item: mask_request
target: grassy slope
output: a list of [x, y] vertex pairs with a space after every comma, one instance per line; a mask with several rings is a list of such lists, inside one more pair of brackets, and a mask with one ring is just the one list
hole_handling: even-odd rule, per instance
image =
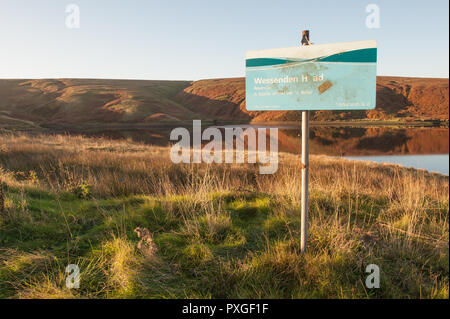
[[197, 116], [174, 100], [175, 95], [184, 88], [189, 86], [190, 82], [184, 81], [143, 81], [121, 80], [59, 79], [57, 80], [0, 80], [0, 116], [32, 121], [38, 124], [58, 124], [63, 125], [74, 124], [97, 123], [101, 122], [105, 124], [121, 122], [129, 123], [162, 122], [169, 121], [173, 122], [181, 119], [189, 120]]
[[[176, 165], [167, 159], [170, 150], [127, 142], [56, 136], [52, 137], [0, 136], [0, 173], [5, 193], [5, 211], [0, 217], [0, 298], [126, 297], [191, 297], [356, 298], [448, 298], [449, 286], [449, 177], [391, 166], [382, 166], [315, 156], [311, 160], [310, 245], [306, 256], [299, 253], [299, 165], [297, 157], [280, 153], [280, 169], [275, 175], [259, 175], [255, 165]], [[80, 290], [65, 289], [65, 266], [70, 263], [80, 264], [82, 275]], [[381, 268], [381, 289], [365, 289], [365, 267], [373, 262]], [[138, 236], [132, 231], [137, 227], [148, 228], [153, 242], [138, 250]]]
[[[198, 119], [220, 121], [299, 121], [300, 112], [247, 112], [245, 108], [245, 84], [242, 78], [205, 80], [195, 82], [179, 81], [98, 80], [92, 79], [7, 80], [0, 80], [0, 127], [7, 128], [34, 129], [40, 126], [64, 127], [70, 125], [84, 126], [88, 123], [100, 123], [107, 125], [114, 123], [147, 124], [176, 123]], [[377, 109], [369, 111], [343, 112], [318, 111], [313, 113], [312, 119], [318, 121], [335, 121], [364, 119], [377, 120], [386, 120], [398, 118], [408, 121], [425, 119], [443, 120], [448, 119], [449, 88], [447, 79], [429, 79], [386, 77], [379, 77], [377, 87]]]

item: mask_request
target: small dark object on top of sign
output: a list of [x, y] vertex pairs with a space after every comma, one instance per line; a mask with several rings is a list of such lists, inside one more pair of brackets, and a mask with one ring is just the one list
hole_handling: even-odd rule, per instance
[[302, 37], [301, 44], [304, 45], [311, 45], [311, 42], [309, 41], [310, 37], [309, 34], [309, 30], [303, 30], [302, 33]]

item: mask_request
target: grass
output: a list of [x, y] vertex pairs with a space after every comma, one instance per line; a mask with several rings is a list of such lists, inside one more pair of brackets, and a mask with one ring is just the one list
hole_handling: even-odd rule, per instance
[[[300, 254], [300, 227], [299, 208], [300, 165], [297, 156], [281, 153], [278, 173], [271, 175], [258, 175], [258, 166], [243, 164], [171, 164], [168, 149], [130, 142], [67, 136], [31, 136], [23, 134], [9, 134], [0, 136], [0, 176], [3, 185], [5, 210], [0, 215], [0, 298], [449, 298], [449, 177], [388, 165], [380, 165], [316, 156], [311, 157], [309, 237], [307, 254]], [[381, 274], [380, 289], [365, 288], [365, 267], [370, 264], [378, 264]], [[81, 271], [80, 289], [67, 289], [65, 267], [69, 264], [78, 264]], [[137, 237], [136, 227], [148, 230], [147, 237]]]

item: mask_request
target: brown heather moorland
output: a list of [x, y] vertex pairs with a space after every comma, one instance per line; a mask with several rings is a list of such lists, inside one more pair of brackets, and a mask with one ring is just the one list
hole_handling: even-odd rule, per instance
[[[231, 78], [194, 81], [150, 81], [128, 80], [74, 79], [14, 80], [0, 80], [0, 127], [7, 128], [34, 130], [44, 128], [75, 126], [81, 127], [87, 124], [101, 125], [124, 124], [156, 125], [173, 124], [199, 119], [217, 122], [275, 122], [300, 121], [300, 112], [285, 111], [265, 112], [247, 112], [245, 108], [245, 82], [243, 78]], [[366, 120], [375, 121], [396, 119], [405, 122], [428, 120], [449, 121], [449, 84], [448, 79], [390, 77], [377, 77], [377, 106], [375, 110], [346, 112], [342, 111], [317, 111], [312, 114], [312, 121], [322, 122]]]

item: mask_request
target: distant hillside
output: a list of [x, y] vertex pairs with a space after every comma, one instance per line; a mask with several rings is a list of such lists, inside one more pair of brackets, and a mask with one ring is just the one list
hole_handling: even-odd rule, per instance
[[[407, 120], [449, 120], [449, 79], [408, 78], [402, 77], [377, 77], [377, 106], [375, 110], [346, 112], [342, 111], [318, 111], [313, 113], [312, 119], [318, 121], [330, 121], [356, 119], [370, 119], [377, 120], [401, 117]], [[192, 95], [190, 102], [197, 105], [197, 109], [201, 109], [202, 100], [206, 98], [215, 101], [221, 101], [235, 104], [243, 114], [247, 114], [255, 122], [278, 121], [296, 121], [300, 119], [300, 112], [284, 111], [260, 112], [247, 112], [245, 108], [245, 78], [235, 78], [233, 79], [226, 79], [204, 80], [195, 82], [183, 91]]]
[[0, 80], [0, 123], [14, 120], [24, 125], [31, 122], [40, 125], [63, 124], [105, 123], [115, 123], [126, 122], [131, 123], [142, 122], [167, 121], [174, 122], [184, 119], [196, 118], [196, 115], [184, 106], [176, 102], [174, 98], [180, 91], [189, 86], [191, 82], [181, 81], [149, 81], [115, 80], [65, 79], [53, 80]]
[[[0, 127], [28, 128], [57, 125], [61, 126], [68, 125], [128, 123], [154, 124], [171, 123], [195, 119], [222, 121], [266, 122], [271, 121], [297, 121], [300, 117], [300, 112], [277, 111], [273, 112], [247, 112], [245, 108], [245, 83], [243, 78], [204, 80], [192, 82], [184, 81], [149, 81], [127, 80], [73, 79], [14, 80], [0, 80]], [[376, 110], [351, 112], [339, 111], [320, 111], [312, 113], [312, 119], [316, 121], [339, 121], [353, 119], [367, 119], [380, 120], [400, 117], [407, 121], [424, 119], [429, 120], [445, 120], [449, 118], [449, 79], [432, 79], [389, 77], [377, 77], [377, 106]]]

